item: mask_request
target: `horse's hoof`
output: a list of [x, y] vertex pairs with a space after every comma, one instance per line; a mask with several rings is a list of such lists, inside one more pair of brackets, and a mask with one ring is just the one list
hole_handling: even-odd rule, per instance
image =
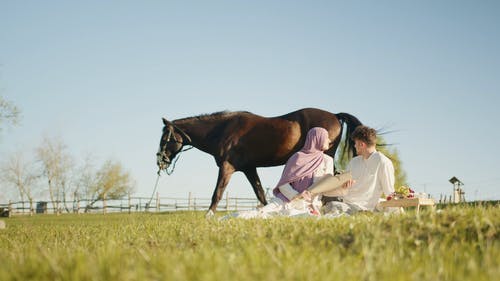
[[205, 218], [209, 219], [210, 218], [214, 218], [214, 212], [212, 210], [208, 210], [206, 214], [205, 213]]

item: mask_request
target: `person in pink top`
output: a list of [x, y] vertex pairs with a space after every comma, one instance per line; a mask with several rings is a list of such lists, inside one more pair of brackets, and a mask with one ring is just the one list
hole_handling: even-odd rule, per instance
[[[311, 198], [307, 188], [326, 174], [333, 174], [333, 158], [323, 152], [328, 149], [330, 145], [328, 133], [325, 128], [315, 127], [308, 131], [305, 143], [302, 149], [291, 156], [287, 162], [280, 179], [273, 191], [274, 196], [267, 205], [252, 211], [241, 212], [235, 216], [244, 218], [265, 217], [273, 215], [286, 215], [307, 214], [311, 212], [316, 213], [321, 205], [320, 201], [316, 198]], [[312, 205], [317, 207], [311, 209]]]
[[287, 162], [277, 186], [273, 189], [273, 194], [284, 202], [288, 202], [297, 195], [301, 194], [308, 198], [307, 188], [311, 186], [317, 179], [327, 174], [333, 174], [333, 158], [323, 153], [328, 149], [330, 144], [328, 133], [325, 128], [317, 127], [313, 127], [307, 134], [305, 143], [302, 149], [291, 156]]

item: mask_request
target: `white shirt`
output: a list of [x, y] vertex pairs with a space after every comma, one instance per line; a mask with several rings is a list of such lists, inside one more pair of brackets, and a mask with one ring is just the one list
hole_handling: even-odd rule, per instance
[[395, 180], [394, 175], [394, 168], [391, 160], [381, 153], [375, 150], [366, 160], [361, 156], [354, 157], [350, 162], [347, 168], [352, 173], [352, 177], [355, 182], [349, 190], [347, 195], [343, 196], [344, 202], [357, 205], [364, 210], [374, 210], [379, 201], [380, 197], [383, 193], [388, 195], [394, 192], [394, 184]]

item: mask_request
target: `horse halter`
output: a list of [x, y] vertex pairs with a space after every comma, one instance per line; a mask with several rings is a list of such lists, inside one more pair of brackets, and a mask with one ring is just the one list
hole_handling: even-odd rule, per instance
[[[188, 150], [193, 148], [193, 146], [185, 149], [184, 148], [185, 145], [190, 145], [192, 139], [185, 132], [176, 126], [172, 122], [171, 126], [167, 126], [168, 132], [167, 138], [163, 146], [161, 146], [160, 150], [157, 154], [157, 162], [159, 169], [157, 173], [160, 174], [163, 169], [168, 174], [166, 175], [171, 175], [175, 169], [175, 165], [178, 160], [180, 156], [180, 153]], [[181, 148], [176, 152], [174, 159], [170, 159], [166, 154], [167, 149], [167, 145], [172, 142], [181, 144]], [[180, 142], [175, 136], [175, 130], [178, 130], [182, 136]], [[187, 139], [187, 143], [183, 143], [184, 137]], [[169, 172], [168, 168], [172, 167]], [[170, 139], [173, 137], [173, 140]]]

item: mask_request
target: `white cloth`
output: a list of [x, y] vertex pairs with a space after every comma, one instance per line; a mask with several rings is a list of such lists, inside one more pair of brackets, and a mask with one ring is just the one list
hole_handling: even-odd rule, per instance
[[[251, 218], [267, 218], [275, 216], [310, 216], [310, 205], [318, 212], [321, 207], [321, 202], [319, 199], [319, 195], [313, 198], [311, 205], [303, 199], [296, 199], [290, 202], [285, 202], [277, 197], [273, 197], [267, 205], [256, 210], [242, 211], [229, 215], [223, 218], [224, 219], [235, 217], [248, 219]], [[313, 172], [313, 183], [326, 174], [333, 174], [333, 158], [328, 155], [324, 154], [324, 162]], [[280, 187], [280, 192], [289, 194], [298, 194], [291, 185], [287, 184]], [[288, 191], [282, 192], [282, 188]]]
[[283, 201], [277, 197], [273, 197], [270, 201], [266, 206], [252, 210], [242, 211], [237, 212], [224, 216], [219, 220], [226, 220], [232, 218], [239, 218], [246, 219], [261, 218], [284, 217], [305, 217], [314, 216], [311, 212], [309, 205], [305, 200], [296, 200], [287, 203]]
[[349, 189], [347, 194], [343, 198], [344, 202], [350, 204], [355, 204], [361, 208], [359, 209], [373, 211], [378, 203], [380, 197], [383, 193], [387, 195], [394, 192], [394, 184], [395, 180], [394, 173], [394, 168], [391, 160], [381, 153], [375, 150], [366, 160], [361, 156], [354, 157], [350, 162], [347, 169], [351, 171], [352, 177], [355, 182]]
[[324, 160], [322, 164], [317, 168], [313, 174], [313, 182], [315, 182], [322, 178], [324, 175], [329, 174], [333, 175], [334, 165], [334, 161], [332, 157], [328, 155], [324, 154]]
[[353, 204], [342, 202], [334, 201], [330, 201], [323, 206], [322, 211], [325, 216], [330, 217], [335, 217], [343, 215], [352, 215], [357, 212], [361, 210], [359, 206], [355, 204]]

